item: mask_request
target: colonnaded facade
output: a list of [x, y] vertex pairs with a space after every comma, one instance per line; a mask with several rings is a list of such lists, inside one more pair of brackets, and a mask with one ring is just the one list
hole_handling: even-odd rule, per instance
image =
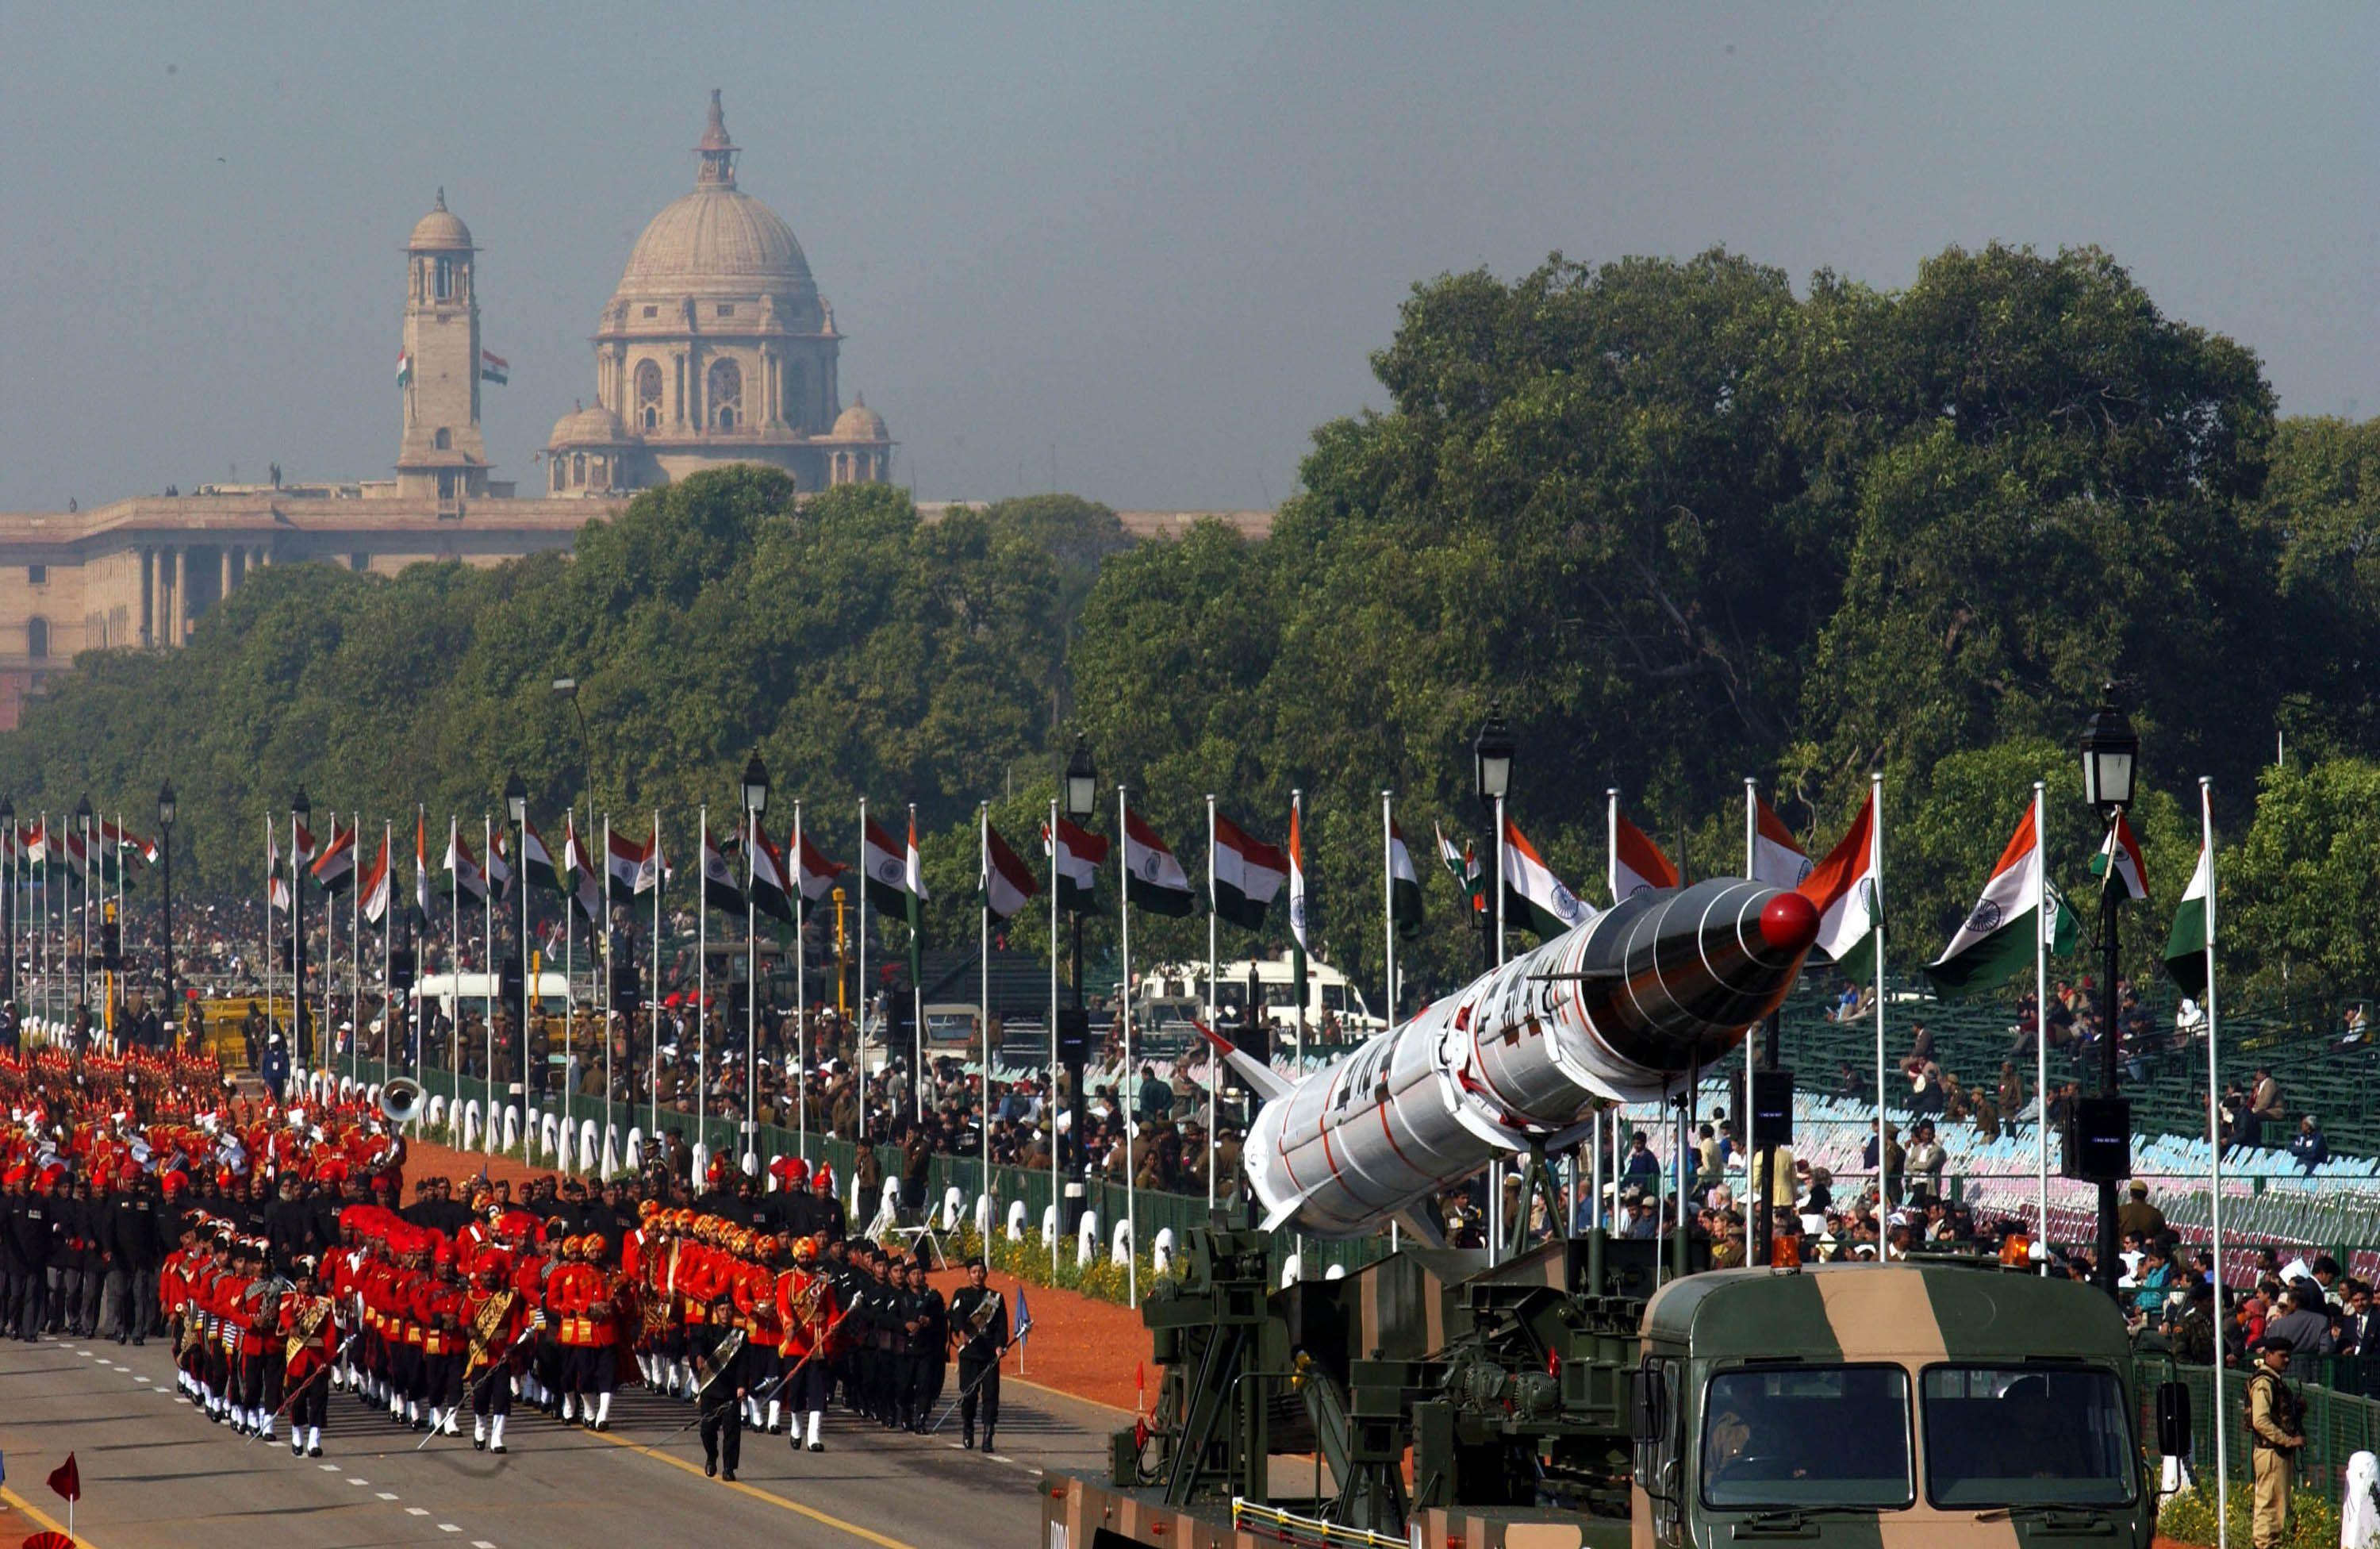
[[[401, 433], [392, 478], [211, 485], [61, 512], [0, 513], [0, 730], [16, 726], [24, 701], [87, 649], [178, 647], [206, 613], [261, 567], [318, 561], [388, 574], [426, 560], [486, 564], [571, 544], [585, 521], [617, 510], [635, 493], [710, 468], [754, 461], [784, 470], [802, 490], [891, 480], [894, 445], [883, 416], [856, 397], [845, 407], [837, 382], [842, 334], [789, 226], [736, 183], [737, 155], [714, 90], [691, 190], [656, 213], [633, 246], [617, 288], [596, 320], [594, 395], [557, 422], [528, 492], [495, 477], [480, 425], [481, 386], [504, 381], [508, 366], [481, 345], [476, 245], [468, 226], [438, 198], [407, 238], [398, 375]], [[1121, 512], [1127, 528], [1147, 536], [1169, 536], [1198, 513]], [[1269, 526], [1269, 513], [1214, 513], [1252, 531]]]

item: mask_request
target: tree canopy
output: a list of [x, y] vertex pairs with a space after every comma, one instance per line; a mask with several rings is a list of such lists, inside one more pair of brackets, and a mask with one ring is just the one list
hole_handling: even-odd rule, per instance
[[[939, 900], [972, 887], [979, 799], [1022, 849], [1078, 729], [1118, 785], [1201, 877], [1206, 801], [1275, 843], [1301, 789], [1320, 951], [1378, 985], [1381, 790], [1392, 788], [1417, 865], [1431, 873], [1431, 827], [1486, 845], [1467, 745], [1499, 703], [1519, 739], [1512, 818], [1585, 898], [1603, 900], [1605, 790], [1700, 876], [1741, 868], [1742, 781], [1754, 777], [1815, 854], [1832, 843], [1879, 769], [1886, 778], [1888, 902], [1910, 966], [1957, 922], [2040, 778], [2048, 785], [2052, 874], [2079, 895], [2097, 829], [2081, 804], [2073, 736], [2109, 681], [2143, 732], [2147, 795], [2135, 813], [2158, 895], [2131, 960], [2144, 963], [2195, 852], [2197, 775], [2213, 777], [2221, 827], [2241, 839], [2238, 949], [2258, 984], [2290, 970], [2347, 990], [2380, 987], [2358, 948], [2326, 941], [2299, 890], [2314, 885], [2352, 919], [2375, 884], [2352, 860], [2378, 821], [2362, 793], [2380, 748], [2366, 665], [2380, 604], [2380, 429], [2332, 420], [2284, 420], [2250, 349], [2167, 315], [2108, 254], [1993, 247], [1937, 254], [1899, 291], [1818, 273], [1805, 286], [1734, 253], [1444, 275], [1416, 287], [1374, 364], [1383, 406], [1322, 425], [1269, 539], [1207, 523], [1175, 542], [1132, 544], [1105, 508], [1053, 495], [921, 518], [902, 491], [864, 485], [799, 498], [779, 475], [735, 469], [646, 494], [562, 556], [375, 578], [314, 566], [268, 570], [208, 616], [180, 653], [92, 653], [0, 743], [0, 780], [24, 812], [93, 799], [140, 814], [161, 776], [176, 780], [196, 873], [229, 886], [253, 875], [260, 816], [302, 782], [319, 807], [376, 813], [488, 810], [516, 768], [538, 806], [688, 817], [698, 801], [731, 805], [744, 756], [758, 748], [775, 774], [779, 826], [792, 800], [846, 854], [857, 799], [916, 804]], [[1402, 951], [1422, 982], [1451, 982], [1477, 959], [1451, 891], [1433, 883], [1430, 924]], [[1204, 956], [1204, 921], [1135, 924], [1135, 957]], [[1253, 940], [1225, 925], [1225, 955], [1283, 945], [1281, 924]], [[973, 930], [965, 905], [932, 911], [938, 937]], [[575, 676], [589, 743], [550, 681]]]

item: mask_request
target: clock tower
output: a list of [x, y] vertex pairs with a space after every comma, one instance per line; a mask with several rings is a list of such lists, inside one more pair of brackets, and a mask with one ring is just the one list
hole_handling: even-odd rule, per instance
[[447, 210], [441, 188], [433, 209], [415, 226], [407, 244], [407, 294], [397, 373], [402, 403], [403, 434], [396, 470], [398, 494], [452, 504], [488, 494], [488, 462], [480, 428], [480, 392], [482, 361], [474, 280], [474, 244], [466, 224]]

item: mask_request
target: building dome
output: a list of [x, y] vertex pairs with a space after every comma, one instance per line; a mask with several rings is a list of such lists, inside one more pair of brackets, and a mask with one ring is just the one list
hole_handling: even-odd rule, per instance
[[412, 230], [407, 245], [409, 251], [433, 250], [440, 251], [473, 249], [473, 242], [468, 226], [445, 208], [443, 187], [438, 190], [433, 209], [420, 219]]
[[633, 247], [618, 288], [620, 295], [666, 299], [694, 296], [777, 296], [815, 299], [815, 285], [806, 259], [790, 227], [762, 202], [736, 189], [734, 165], [737, 151], [726, 134], [718, 91], [713, 91], [707, 130], [696, 151], [700, 162], [695, 190], [666, 206], [650, 221]]
[[602, 445], [624, 444], [628, 438], [625, 426], [615, 413], [600, 405], [577, 408], [556, 422], [549, 445], [552, 447]]
[[864, 395], [858, 395], [851, 406], [844, 410], [835, 421], [831, 433], [832, 439], [842, 441], [885, 441], [890, 439], [888, 427], [882, 417], [865, 404]]

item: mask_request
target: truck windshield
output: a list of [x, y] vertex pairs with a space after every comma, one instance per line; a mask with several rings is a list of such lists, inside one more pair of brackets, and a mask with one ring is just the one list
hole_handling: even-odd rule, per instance
[[2120, 1388], [2113, 1373], [2096, 1367], [2032, 1365], [1931, 1367], [1921, 1375], [1928, 1493], [1935, 1505], [1957, 1507], [2035, 1505], [2124, 1505], [2135, 1498], [2131, 1434]]
[[1721, 1372], [1711, 1379], [1704, 1411], [1702, 1488], [1705, 1504], [1715, 1508], [1754, 1509], [1834, 1506], [1896, 1508], [1911, 1503], [1908, 1382], [1904, 1370], [1892, 1366], [1794, 1366]]

